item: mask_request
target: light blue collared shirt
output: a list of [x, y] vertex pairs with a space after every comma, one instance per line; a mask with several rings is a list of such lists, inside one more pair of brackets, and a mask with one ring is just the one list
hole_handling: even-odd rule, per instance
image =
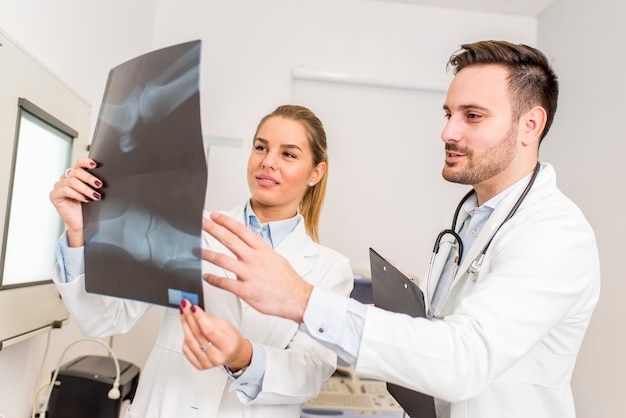
[[254, 232], [261, 236], [264, 241], [273, 248], [276, 248], [285, 237], [295, 229], [302, 217], [297, 213], [291, 218], [283, 220], [269, 222], [261, 224], [258, 218], [252, 209], [249, 201], [244, 210], [245, 221], [247, 226]]

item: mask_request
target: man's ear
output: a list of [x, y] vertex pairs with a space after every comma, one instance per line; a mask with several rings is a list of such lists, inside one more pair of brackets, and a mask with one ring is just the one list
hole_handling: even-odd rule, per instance
[[538, 144], [545, 129], [547, 118], [547, 114], [545, 110], [542, 106], [535, 106], [523, 115], [520, 121], [520, 132], [522, 140], [522, 145], [527, 146], [536, 142]]

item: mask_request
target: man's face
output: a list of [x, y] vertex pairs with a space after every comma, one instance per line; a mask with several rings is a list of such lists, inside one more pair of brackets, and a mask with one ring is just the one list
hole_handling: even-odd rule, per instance
[[508, 180], [507, 169], [518, 153], [518, 124], [512, 120], [512, 111], [507, 84], [507, 69], [498, 65], [478, 65], [464, 68], [455, 77], [450, 85], [444, 106], [444, 110], [448, 120], [441, 136], [445, 144], [446, 157], [442, 174], [445, 179], [451, 182], [481, 187], [497, 193]]

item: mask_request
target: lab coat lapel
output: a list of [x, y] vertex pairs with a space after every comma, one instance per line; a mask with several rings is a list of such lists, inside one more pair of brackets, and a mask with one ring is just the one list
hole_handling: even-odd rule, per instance
[[443, 273], [443, 270], [452, 250], [453, 251], [457, 251], [454, 248], [454, 239], [451, 234], [446, 234], [441, 239], [438, 252], [433, 257], [432, 262], [432, 266], [430, 266], [430, 279], [426, 286], [427, 300], [428, 305], [430, 305], [436, 289]]
[[457, 271], [454, 280], [450, 287], [445, 300], [440, 311], [440, 315], [445, 316], [452, 313], [456, 306], [459, 294], [464, 292], [465, 286], [468, 276], [469, 276], [468, 269], [473, 260], [481, 253], [484, 246], [495, 231], [499, 223], [488, 221], [474, 243], [471, 248], [467, 250]]
[[[314, 284], [321, 278], [319, 274], [311, 274], [315, 266], [313, 257], [319, 253], [319, 248], [306, 233], [303, 220], [301, 220], [294, 231], [286, 236], [274, 250], [287, 259], [298, 275]], [[263, 315], [256, 313], [245, 325], [242, 329], [242, 334], [253, 340], [266, 345], [283, 348], [287, 346], [291, 340], [298, 327], [298, 323], [275, 316]], [[259, 320], [262, 317], [263, 327], [256, 326]], [[244, 310], [253, 309], [244, 303]]]
[[511, 210], [523, 189], [523, 187], [518, 190], [515, 190], [507, 195], [496, 207], [477, 237], [471, 248], [467, 249], [455, 278], [455, 283], [466, 273], [470, 265], [481, 253], [487, 244]]
[[[304, 224], [304, 219], [301, 219], [292, 233], [288, 234], [279, 244], [274, 250], [287, 259], [300, 277], [306, 278], [314, 267], [310, 257], [318, 255], [319, 249], [312, 239], [306, 234], [306, 230]], [[316, 275], [315, 282], [319, 276]]]
[[[205, 282], [203, 285], [203, 290], [205, 302], [205, 310], [208, 314], [225, 319], [232, 323], [237, 328], [241, 327], [242, 319], [241, 306], [242, 302], [238, 297], [231, 293], [216, 287], [212, 286]], [[234, 257], [233, 253], [217, 240], [204, 232], [203, 237], [204, 247], [213, 251]], [[237, 277], [231, 272], [221, 268], [213, 264], [203, 261], [202, 268], [204, 273], [209, 272], [216, 275], [227, 277], [234, 280]], [[225, 212], [225, 214], [243, 222], [243, 206], [230, 212]], [[204, 217], [208, 216], [208, 212], [205, 212]]]
[[[307, 235], [303, 218], [300, 219], [294, 230], [283, 239], [275, 249], [276, 251], [288, 260], [296, 272], [302, 277], [306, 276], [313, 268], [312, 263], [307, 261], [307, 258], [318, 254], [319, 250], [312, 239]], [[225, 212], [225, 214], [245, 224], [245, 204], [234, 209], [229, 212]], [[233, 256], [232, 252], [215, 239], [210, 239], [210, 245], [213, 251], [222, 253]], [[236, 278], [233, 274], [225, 271], [228, 278]]]
[[[519, 197], [525, 185], [507, 195], [500, 204], [496, 207], [473, 244], [471, 248], [467, 249], [457, 272], [454, 280], [450, 289], [450, 294], [458, 292], [456, 288], [466, 281], [468, 274], [468, 270], [471, 264], [482, 252], [485, 246], [496, 232], [498, 228], [504, 220]], [[461, 220], [458, 224], [462, 225]]]
[[[205, 244], [208, 249], [217, 253], [225, 254], [234, 258], [234, 254], [225, 246], [220, 242], [214, 238], [205, 233], [204, 232], [204, 236]], [[242, 205], [230, 211], [218, 211], [230, 217], [235, 219], [240, 222], [245, 223], [244, 216], [244, 211], [245, 205]], [[223, 275], [231, 279], [236, 279], [236, 276], [228, 270], [222, 269]], [[205, 212], [204, 217], [208, 217], [210, 212]]]
[[[453, 249], [454, 238], [449, 233], [442, 238], [440, 245], [439, 253], [436, 258], [437, 267], [433, 266], [433, 270], [432, 275], [434, 284], [430, 285], [428, 291], [429, 295], [428, 299], [429, 305], [434, 295], [435, 290], [440, 279], [445, 265], [450, 254], [450, 251], [457, 251]], [[458, 281], [462, 277], [464, 260], [467, 260], [467, 249], [464, 248], [464, 255], [460, 265], [456, 272], [452, 282], [449, 286], [444, 299], [440, 306], [439, 312], [442, 313], [450, 294]], [[456, 232], [458, 233], [468, 216], [467, 212], [461, 210], [456, 221], [457, 228]]]

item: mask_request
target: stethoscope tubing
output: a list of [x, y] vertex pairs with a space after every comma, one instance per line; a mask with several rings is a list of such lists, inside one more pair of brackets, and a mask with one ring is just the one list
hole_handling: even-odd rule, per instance
[[[454, 262], [454, 266], [452, 270], [452, 277], [455, 276], [463, 255], [463, 243], [460, 235], [456, 232], [458, 216], [464, 204], [476, 191], [472, 188], [460, 201], [456, 207], [451, 227], [450, 229], [445, 229], [438, 234], [436, 238], [431, 257], [427, 277], [427, 294], [430, 299], [431, 295], [431, 288], [432, 270], [435, 258], [439, 250], [443, 237], [448, 234], [452, 235], [458, 244], [458, 254]], [[538, 160], [530, 179], [526, 186], [505, 218], [496, 229], [478, 256], [473, 260], [468, 269], [468, 273], [472, 273], [475, 281], [482, 265], [482, 262], [489, 247], [495, 236], [501, 228], [516, 212], [528, 194], [532, 187], [540, 170], [540, 163]], [[432, 299], [428, 304], [429, 317], [437, 317], [436, 313], [432, 312]], [[446, 294], [450, 289], [449, 287]]]

